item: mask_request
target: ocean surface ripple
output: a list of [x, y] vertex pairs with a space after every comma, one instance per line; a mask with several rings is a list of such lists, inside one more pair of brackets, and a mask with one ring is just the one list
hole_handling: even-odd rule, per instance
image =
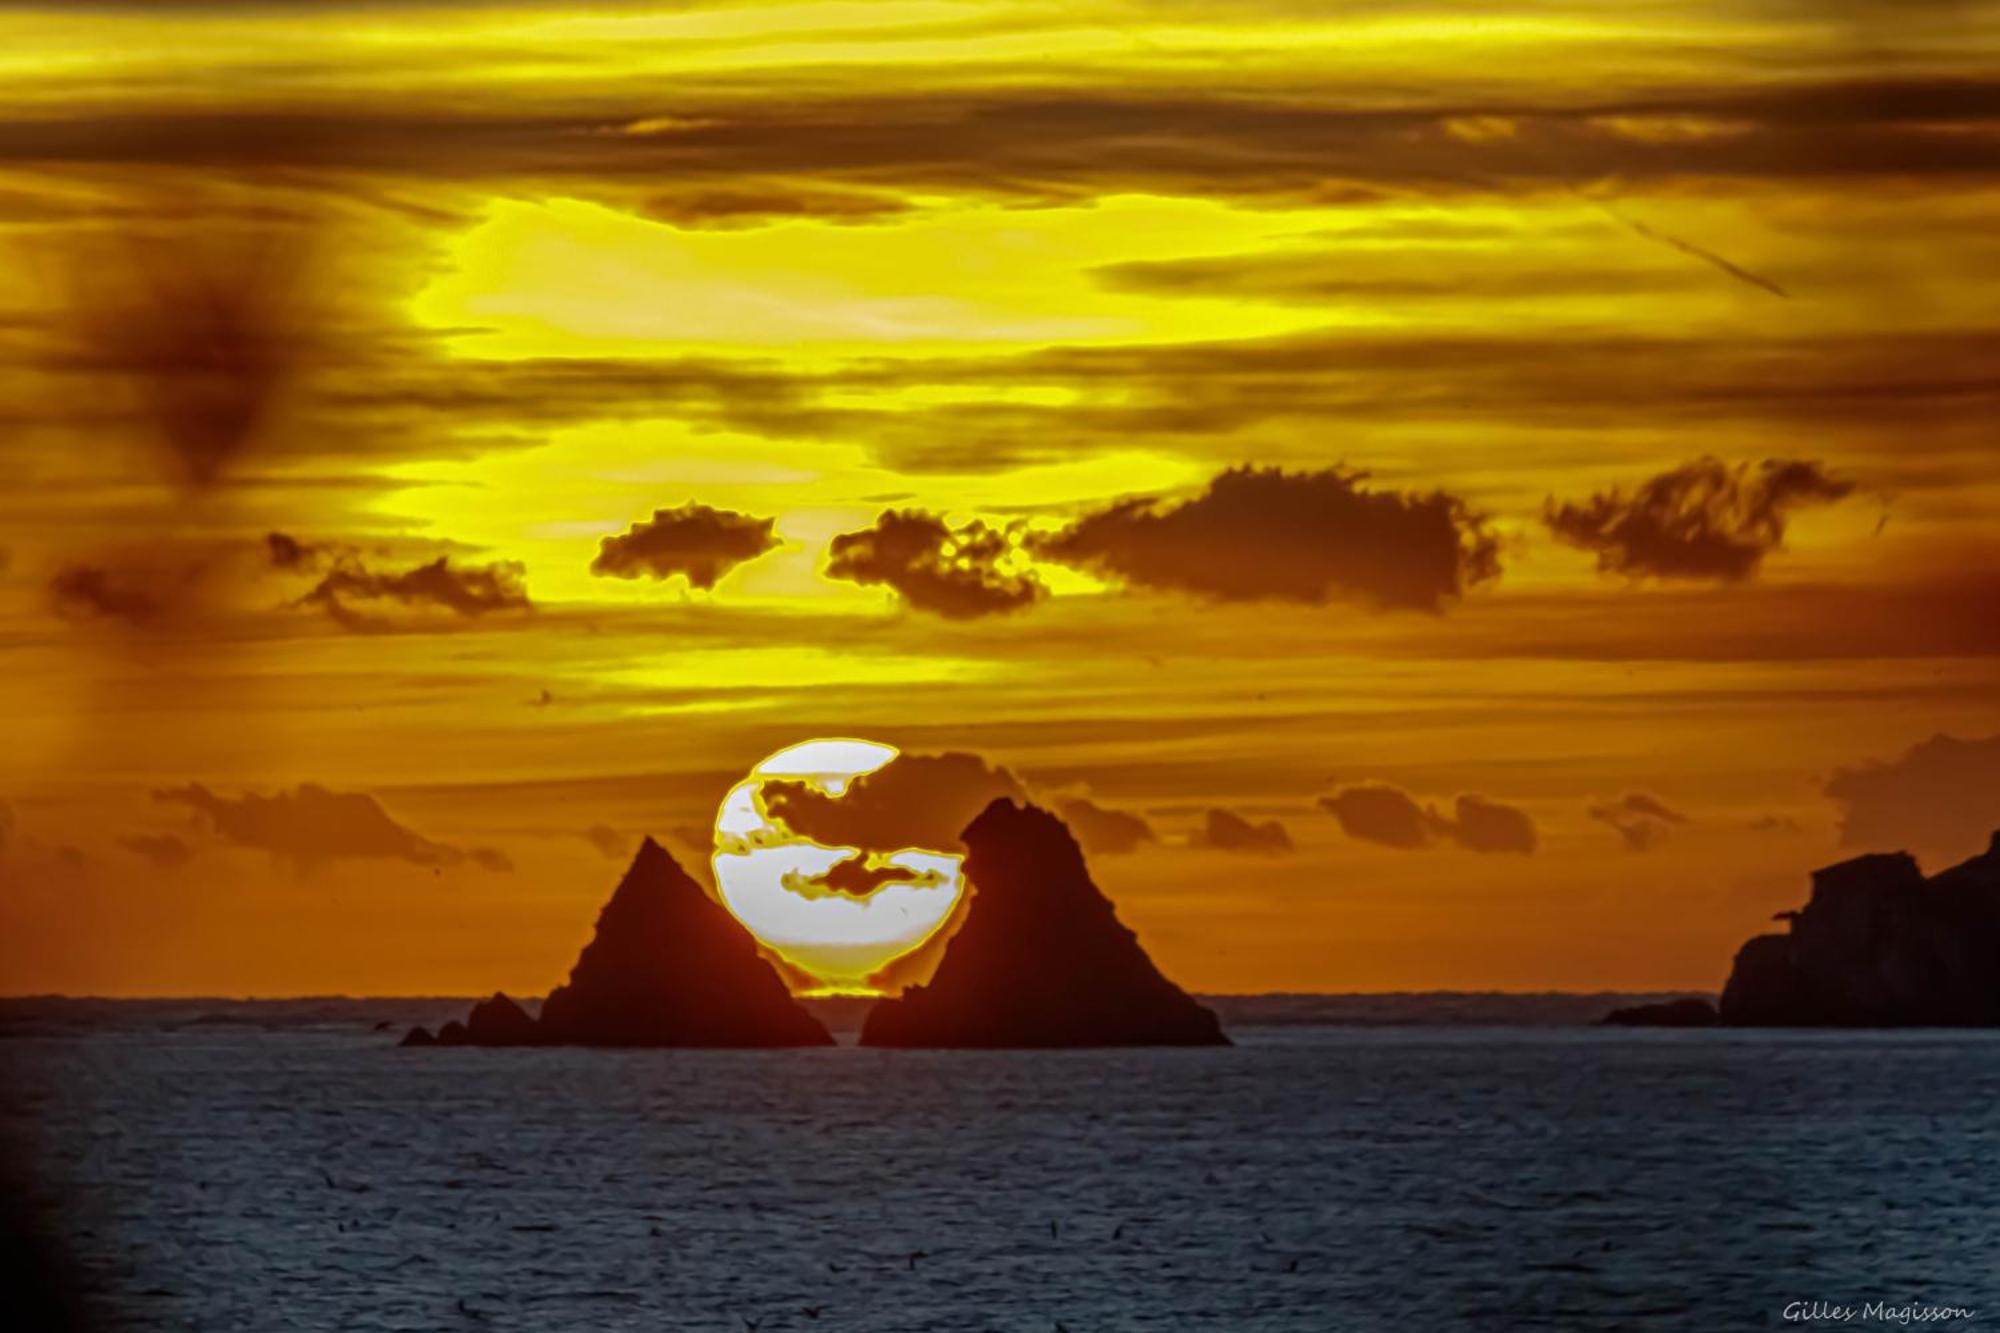
[[1055, 1052], [398, 1050], [384, 1033], [183, 1028], [14, 1037], [0, 1108], [109, 1327], [152, 1330], [736, 1330], [1037, 1330], [1699, 1329], [1781, 1327], [1791, 1301], [1956, 1305], [1981, 1311], [1955, 1328], [2000, 1325], [2000, 1036], [1977, 1033], [1811, 1034], [1523, 1029], [1238, 1029], [1236, 1049]]

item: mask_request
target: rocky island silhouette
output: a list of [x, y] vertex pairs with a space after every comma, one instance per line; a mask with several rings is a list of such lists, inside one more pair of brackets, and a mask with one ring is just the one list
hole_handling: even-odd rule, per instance
[[1909, 852], [1864, 854], [1812, 872], [1810, 898], [1802, 909], [1777, 913], [1788, 931], [1755, 936], [1740, 946], [1718, 1004], [1692, 997], [1617, 1009], [1601, 1020], [1605, 1025], [1643, 1027], [1829, 1027], [1864, 1028], [2000, 1026], [2000, 831], [1995, 831], [1985, 852], [1927, 878]]
[[[1162, 974], [1089, 876], [1081, 850], [1062, 820], [1035, 805], [996, 798], [963, 832], [972, 900], [930, 983], [875, 1003], [862, 1025], [861, 1045], [888, 1047], [1059, 1047], [1229, 1044], [1216, 1016]], [[407, 1046], [795, 1047], [834, 1044], [828, 1029], [793, 998], [745, 929], [649, 837], [603, 911], [569, 978], [545, 999], [538, 1019], [502, 992], [476, 1004], [464, 1022], [447, 1022], [436, 1034], [414, 1027], [402, 1041]]]
[[1230, 1044], [1214, 1014], [1161, 974], [1134, 935], [1090, 878], [1081, 850], [1062, 820], [1039, 807], [1002, 797], [992, 801], [961, 835], [968, 852], [964, 868], [974, 896], [931, 981], [876, 1003], [863, 1024], [861, 1045], [886, 1047], [1051, 1047]]
[[548, 994], [537, 1020], [502, 993], [476, 1005], [464, 1024], [448, 1023], [435, 1036], [418, 1027], [405, 1037], [404, 1045], [578, 1045], [620, 1047], [788, 1047], [832, 1045], [831, 1033], [795, 1001], [742, 926], [701, 888], [658, 843], [648, 837], [599, 917], [592, 940], [583, 949], [566, 983]]
[[1779, 914], [1790, 923], [1788, 932], [1756, 936], [1741, 946], [1719, 1004], [1719, 1021], [1732, 1026], [1900, 1027], [1904, 1026], [2000, 1026], [2000, 832], [1996, 832], [1986, 852], [1927, 878], [1908, 852], [1863, 855], [1815, 871], [1810, 899], [1802, 910]]

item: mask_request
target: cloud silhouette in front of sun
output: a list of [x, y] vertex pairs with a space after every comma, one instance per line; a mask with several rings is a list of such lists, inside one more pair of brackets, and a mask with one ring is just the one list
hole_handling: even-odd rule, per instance
[[806, 783], [772, 779], [765, 782], [761, 798], [766, 812], [792, 830], [827, 846], [852, 846], [881, 852], [910, 847], [954, 847], [964, 827], [995, 798], [1027, 799], [1023, 785], [1010, 771], [967, 752], [947, 752], [935, 755], [901, 753], [880, 768], [855, 778], [840, 795], [830, 795]]

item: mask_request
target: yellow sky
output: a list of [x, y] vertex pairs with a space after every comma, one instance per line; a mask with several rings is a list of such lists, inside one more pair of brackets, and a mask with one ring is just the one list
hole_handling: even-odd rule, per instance
[[[1934, 864], [1979, 850], [2000, 803], [1937, 794], [2000, 787], [1989, 748], [1911, 749], [2000, 734], [2000, 481], [1994, 423], [1993, 209], [2000, 200], [2000, 19], [1976, 6], [1902, 3], [1467, 4], [907, 3], [173, 3], [0, 9], [0, 66], [17, 112], [0, 131], [0, 453], [13, 484], [0, 491], [0, 992], [217, 993], [538, 991], [556, 982], [641, 833], [704, 875], [716, 803], [764, 755], [817, 735], [981, 756], [1048, 803], [1083, 799], [1144, 818], [1154, 838], [1091, 867], [1171, 976], [1197, 990], [1716, 986], [1737, 942], [1802, 895], [1804, 871], [1892, 835]], [[1421, 848], [1340, 817], [1340, 793], [1390, 787], [1428, 814]], [[1536, 833], [1532, 854], [1475, 845], [1460, 796], [1518, 810]], [[1289, 853], [1211, 845], [1214, 809], [1285, 826]], [[304, 786], [373, 802], [337, 847], [299, 832], [329, 811]]]

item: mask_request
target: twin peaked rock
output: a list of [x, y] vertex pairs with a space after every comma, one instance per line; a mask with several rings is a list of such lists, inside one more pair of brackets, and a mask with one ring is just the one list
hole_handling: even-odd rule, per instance
[[[861, 1044], [900, 1047], [1029, 1047], [1228, 1044], [1214, 1016], [1161, 975], [1088, 875], [1080, 850], [1061, 821], [1040, 809], [1000, 799], [965, 829], [966, 872], [975, 896], [931, 983], [876, 1006], [865, 1022]], [[657, 843], [647, 840], [601, 916], [567, 983], [550, 993], [537, 1021], [502, 994], [477, 1005], [465, 1024], [450, 1023], [436, 1036], [415, 1028], [404, 1044], [782, 1047], [833, 1044], [825, 1027], [794, 1001], [739, 922], [702, 890]]]

